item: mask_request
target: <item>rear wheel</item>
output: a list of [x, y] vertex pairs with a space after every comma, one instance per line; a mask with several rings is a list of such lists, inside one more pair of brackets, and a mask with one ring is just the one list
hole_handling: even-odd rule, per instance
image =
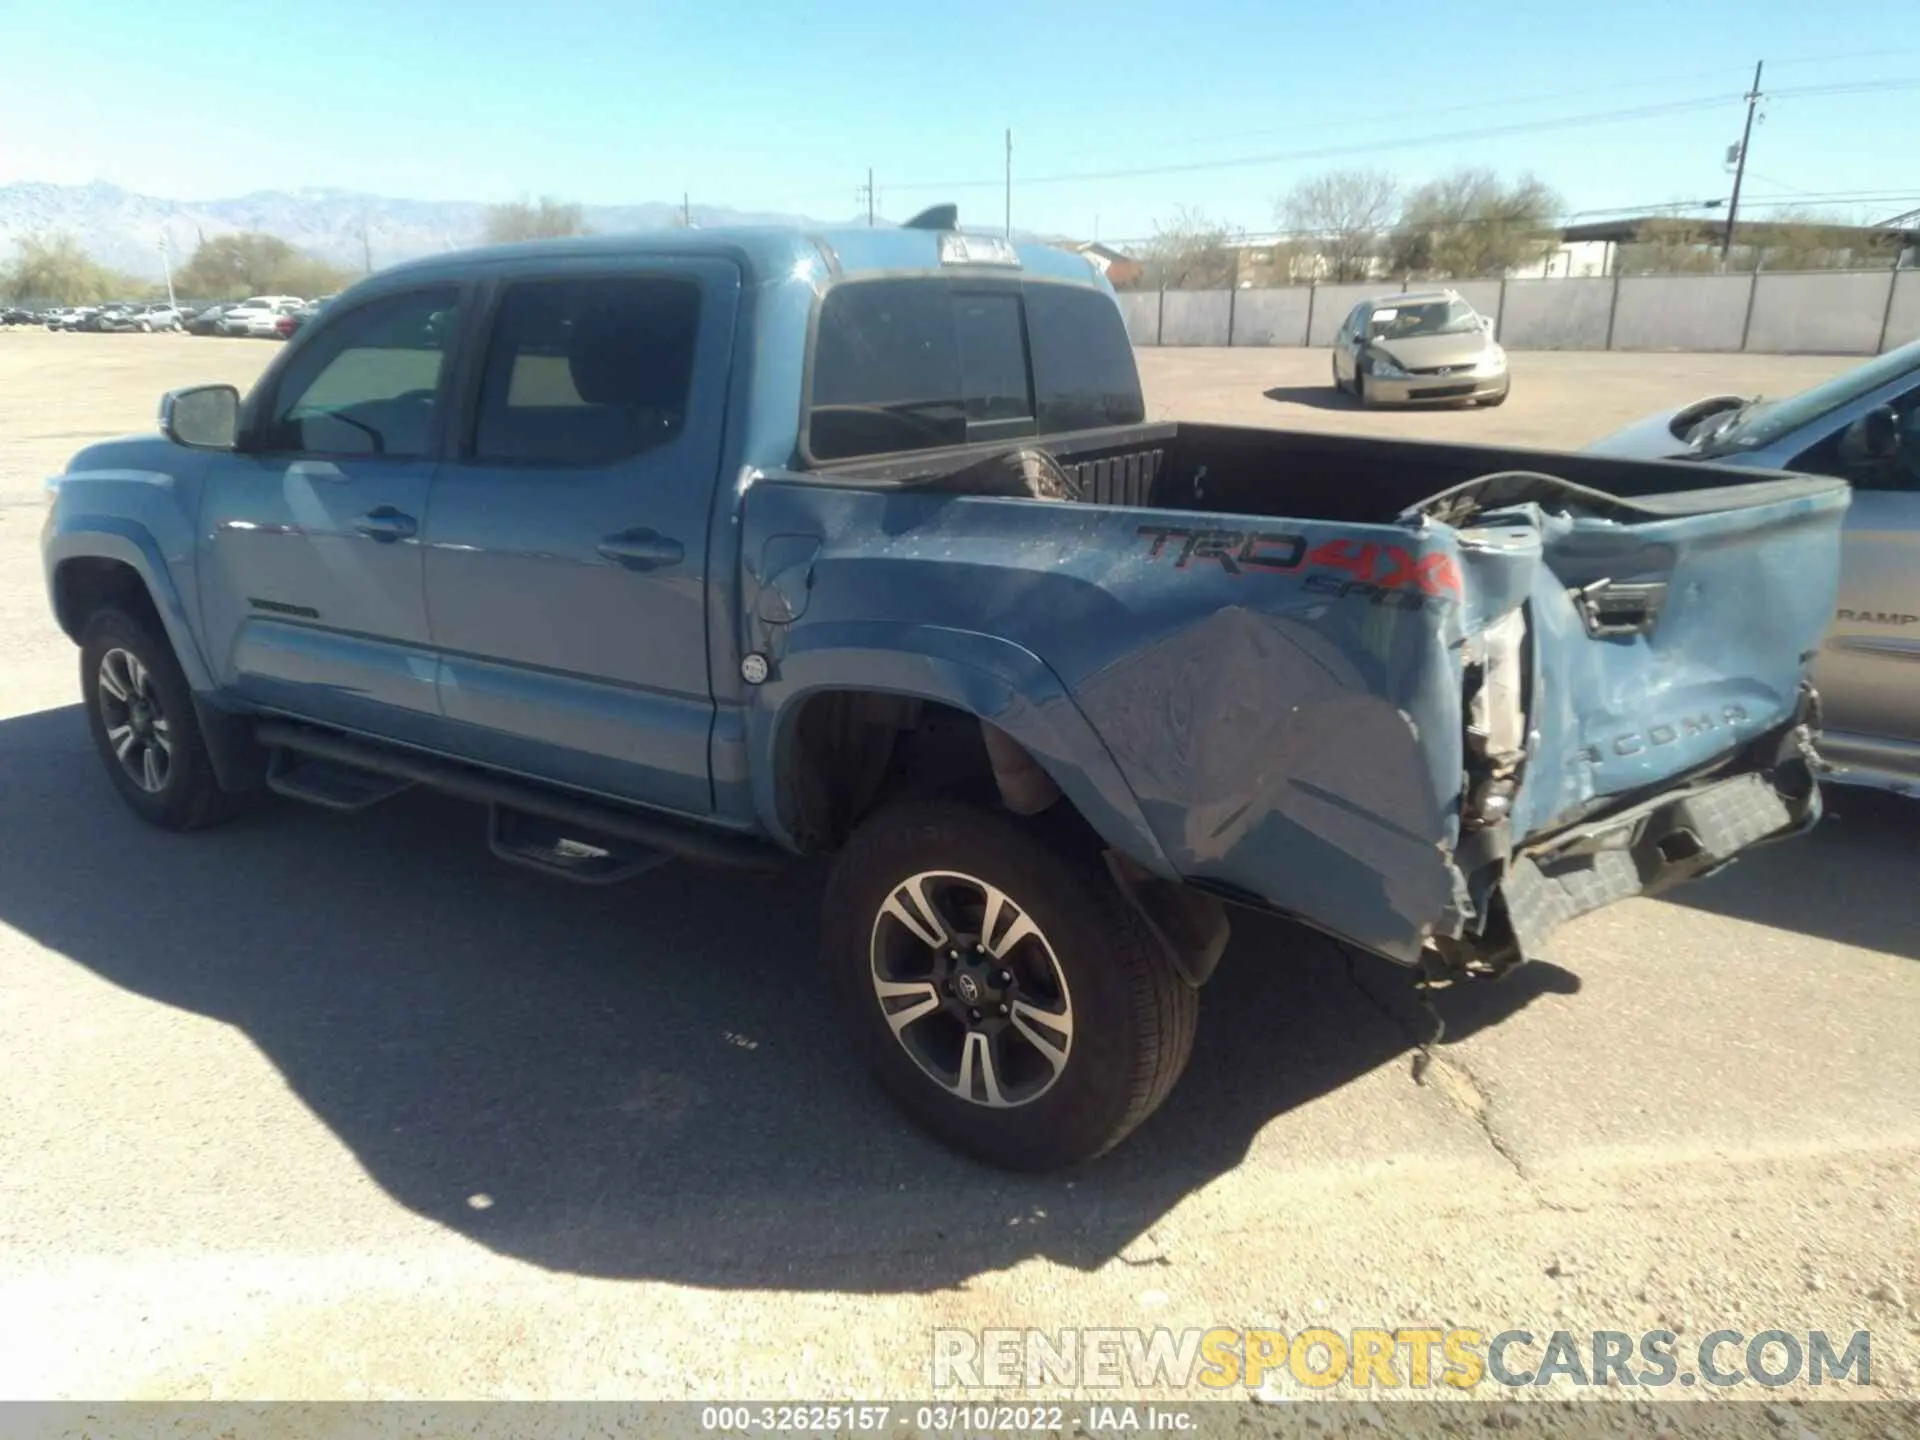
[[1089, 1160], [1114, 1146], [1157, 1109], [1187, 1064], [1199, 999], [1148, 933], [1095, 854], [1043, 841], [1034, 830], [997, 812], [944, 801], [912, 801], [891, 805], [859, 828], [838, 862], [827, 892], [824, 957], [857, 1044], [882, 1085], [915, 1122], [948, 1143], [990, 1163], [1029, 1171]]
[[183, 830], [209, 825], [236, 813], [245, 802], [219, 788], [199, 729], [187, 682], [166, 640], [146, 621], [116, 607], [103, 607], [90, 618], [81, 641], [81, 677], [91, 736], [113, 784], [129, 807], [143, 819], [161, 828]]

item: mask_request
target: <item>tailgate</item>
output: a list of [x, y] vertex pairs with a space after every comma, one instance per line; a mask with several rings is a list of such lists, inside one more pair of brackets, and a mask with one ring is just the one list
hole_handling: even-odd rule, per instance
[[1491, 476], [1424, 502], [1411, 513], [1458, 526], [1468, 617], [1469, 747], [1481, 751], [1483, 775], [1506, 768], [1512, 780], [1503, 806], [1513, 840], [1524, 842], [1678, 781], [1794, 718], [1809, 664], [1831, 619], [1839, 572], [1841, 527], [1850, 491], [1838, 480], [1796, 476], [1624, 500], [1541, 476]]

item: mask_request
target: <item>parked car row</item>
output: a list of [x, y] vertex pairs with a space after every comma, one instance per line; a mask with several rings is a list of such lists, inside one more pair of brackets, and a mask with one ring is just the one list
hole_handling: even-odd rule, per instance
[[92, 306], [60, 307], [38, 312], [16, 307], [0, 309], [0, 322], [9, 325], [40, 325], [52, 331], [103, 333], [130, 332], [181, 332], [232, 337], [290, 338], [332, 297], [309, 301], [296, 296], [264, 295], [238, 301], [196, 305], [183, 304], [118, 302]]
[[298, 297], [267, 295], [212, 306], [195, 316], [186, 327], [191, 334], [263, 338], [291, 338], [332, 296], [309, 301]]
[[106, 332], [116, 331], [131, 332], [173, 331], [181, 329], [188, 312], [179, 306], [166, 303], [116, 302], [97, 306], [61, 307], [43, 312], [9, 311], [9, 323], [40, 324], [51, 330]]

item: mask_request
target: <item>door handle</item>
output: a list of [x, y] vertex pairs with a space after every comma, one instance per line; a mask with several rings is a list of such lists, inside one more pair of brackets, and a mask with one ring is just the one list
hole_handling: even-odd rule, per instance
[[380, 506], [356, 519], [353, 523], [358, 532], [377, 541], [388, 543], [414, 536], [417, 532], [417, 522], [414, 517], [403, 513], [393, 506]]
[[597, 546], [598, 552], [603, 556], [631, 569], [650, 569], [679, 563], [684, 558], [684, 549], [680, 542], [646, 528], [636, 528], [605, 537]]

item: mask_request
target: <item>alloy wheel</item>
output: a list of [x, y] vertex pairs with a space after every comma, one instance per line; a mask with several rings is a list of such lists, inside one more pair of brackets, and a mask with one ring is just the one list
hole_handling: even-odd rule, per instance
[[172, 768], [172, 731], [149, 670], [130, 650], [114, 647], [103, 655], [98, 673], [97, 700], [104, 729], [115, 757], [129, 778], [145, 792], [158, 794], [165, 788]]
[[1011, 1108], [1036, 1101], [1058, 1081], [1070, 1061], [1075, 1019], [1066, 980], [1051, 943], [1023, 908], [994, 884], [958, 871], [917, 872], [895, 887], [878, 909], [871, 932], [870, 965], [874, 996], [896, 1040], [927, 1076], [959, 1098], [989, 1108]]

